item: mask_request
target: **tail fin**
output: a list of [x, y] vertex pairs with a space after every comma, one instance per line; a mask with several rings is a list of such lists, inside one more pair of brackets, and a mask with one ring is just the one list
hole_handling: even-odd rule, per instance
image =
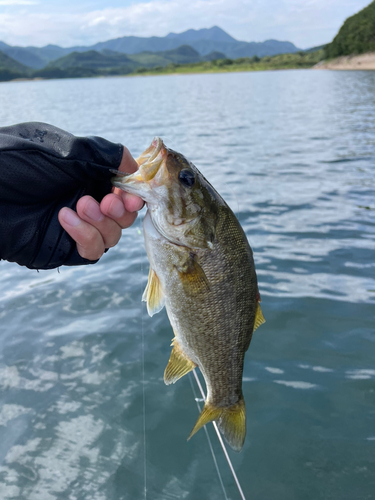
[[188, 439], [189, 439], [203, 426], [211, 421], [216, 420], [219, 428], [225, 439], [233, 450], [239, 452], [243, 446], [246, 434], [246, 415], [245, 404], [242, 394], [240, 400], [233, 406], [224, 408], [215, 406], [208, 402], [206, 402], [202, 411]]
[[241, 393], [240, 401], [234, 405], [223, 410], [222, 414], [218, 423], [218, 426], [228, 444], [230, 445], [233, 450], [239, 452], [243, 446], [246, 434], [246, 411], [244, 398]]

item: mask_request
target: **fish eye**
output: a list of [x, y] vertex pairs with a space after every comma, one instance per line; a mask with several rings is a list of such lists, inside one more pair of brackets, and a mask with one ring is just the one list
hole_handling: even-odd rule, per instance
[[194, 173], [190, 170], [186, 169], [182, 170], [181, 170], [178, 177], [180, 182], [186, 187], [190, 187], [194, 185], [195, 181], [195, 177]]

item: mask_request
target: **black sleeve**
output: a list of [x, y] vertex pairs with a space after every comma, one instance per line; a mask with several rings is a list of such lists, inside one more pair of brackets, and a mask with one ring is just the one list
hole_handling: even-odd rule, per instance
[[75, 209], [77, 201], [84, 195], [90, 195], [99, 201], [111, 191], [110, 179], [113, 175], [108, 169], [117, 169], [122, 161], [123, 146], [98, 137], [76, 137], [65, 131], [44, 123], [31, 122], [0, 128], [0, 258], [26, 266], [31, 269], [51, 269], [63, 265], [78, 265], [92, 263], [78, 255], [74, 240], [63, 230], [58, 221], [58, 211], [65, 206]]

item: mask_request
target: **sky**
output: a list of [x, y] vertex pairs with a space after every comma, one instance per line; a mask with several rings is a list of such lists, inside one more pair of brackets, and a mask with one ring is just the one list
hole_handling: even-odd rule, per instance
[[146, 37], [153, 36], [164, 36], [171, 32], [179, 33], [188, 29], [208, 28], [217, 25], [238, 40], [260, 42], [271, 38], [290, 41], [300, 48], [304, 49], [330, 42], [346, 18], [354, 14], [369, 4], [371, 0], [81, 0], [0, 0], [0, 40], [10, 45], [32, 46], [43, 46], [49, 44], [55, 44], [65, 47], [77, 45], [90, 45], [97, 42], [130, 35]]

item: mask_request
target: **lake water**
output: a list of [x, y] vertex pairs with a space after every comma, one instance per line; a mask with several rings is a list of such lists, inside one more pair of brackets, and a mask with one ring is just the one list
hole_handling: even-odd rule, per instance
[[[256, 332], [245, 360], [244, 381], [248, 431], [243, 453], [229, 452], [247, 500], [374, 500], [375, 494], [375, 72], [300, 71], [0, 83], [0, 125], [32, 120], [49, 122], [78, 135], [99, 135], [126, 144], [135, 156], [145, 149], [156, 134], [195, 163], [236, 212], [254, 251], [266, 324]], [[141, 230], [142, 213], [133, 227], [125, 231], [119, 245], [107, 253], [96, 266], [37, 272], [2, 261], [0, 268], [0, 499], [26, 500], [222, 499], [240, 498], [211, 425], [207, 427], [226, 493], [222, 488], [203, 429], [190, 442], [186, 441], [198, 414], [189, 375], [168, 388], [161, 379], [169, 357], [172, 333], [165, 311], [149, 319], [141, 298], [149, 270]]]

